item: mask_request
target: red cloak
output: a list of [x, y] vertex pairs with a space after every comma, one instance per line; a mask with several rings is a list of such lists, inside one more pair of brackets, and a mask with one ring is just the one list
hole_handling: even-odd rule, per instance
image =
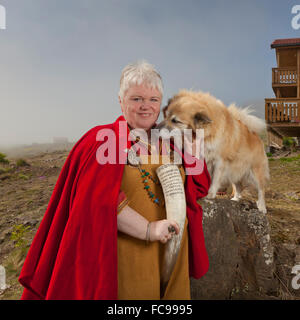
[[[117, 254], [117, 203], [124, 167], [123, 163], [111, 164], [107, 163], [100, 165], [96, 159], [97, 148], [104, 142], [95, 140], [100, 129], [109, 129], [114, 131], [117, 137], [116, 141], [117, 159], [119, 155], [119, 143], [123, 144], [124, 148], [129, 147], [131, 142], [127, 140], [129, 130], [125, 138], [118, 134], [120, 121], [126, 121], [121, 115], [113, 124], [96, 126], [83, 135], [70, 152], [65, 162], [55, 186], [46, 211], [29, 250], [19, 277], [20, 283], [25, 287], [21, 299], [25, 300], [36, 299], [109, 299], [114, 300], [118, 299]], [[207, 272], [209, 264], [205, 246], [202, 225], [202, 209], [196, 200], [207, 195], [211, 180], [204, 161], [204, 171], [199, 175], [187, 175], [185, 187], [189, 236], [189, 267], [190, 277], [199, 278]]]

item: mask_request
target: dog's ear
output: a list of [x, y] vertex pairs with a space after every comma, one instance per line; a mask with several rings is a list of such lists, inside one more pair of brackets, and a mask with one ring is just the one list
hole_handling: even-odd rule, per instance
[[194, 123], [196, 128], [197, 128], [202, 125], [205, 124], [211, 123], [212, 121], [208, 116], [203, 113], [197, 112], [194, 116]]
[[168, 101], [167, 106], [169, 106], [173, 100], [173, 98], [169, 98]]
[[169, 98], [168, 101], [167, 105], [162, 109], [164, 117], [165, 119], [167, 116], [167, 111], [170, 104], [173, 100], [173, 98]]
[[166, 106], [162, 109], [164, 117], [165, 120], [167, 116], [167, 113], [168, 105]]

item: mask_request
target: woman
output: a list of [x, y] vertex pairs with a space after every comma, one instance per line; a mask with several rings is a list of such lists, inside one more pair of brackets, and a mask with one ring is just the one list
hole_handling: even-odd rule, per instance
[[[164, 245], [179, 229], [176, 221], [167, 220], [163, 200], [163, 194], [154, 171], [161, 163], [163, 157], [160, 153], [159, 164], [151, 164], [144, 160], [138, 168], [124, 162], [125, 151], [131, 148], [132, 143], [128, 138], [130, 130], [138, 128], [145, 129], [149, 135], [159, 115], [162, 96], [162, 83], [159, 75], [152, 66], [145, 62], [126, 66], [121, 77], [119, 99], [123, 114], [112, 124], [96, 127], [87, 132], [76, 144], [71, 151], [62, 169], [43, 219], [26, 258], [19, 280], [25, 288], [21, 299], [190, 299], [189, 276], [200, 278], [208, 270], [208, 261], [204, 243], [202, 224], [202, 208], [197, 204], [196, 200], [207, 195], [210, 183], [210, 177], [205, 164], [203, 173], [197, 176], [185, 176], [183, 167], [180, 168], [185, 187], [187, 210], [187, 217], [180, 252], [166, 289], [161, 287], [160, 278]], [[140, 155], [141, 159], [146, 159], [153, 151], [147, 142], [139, 141], [148, 152]], [[105, 163], [105, 150], [114, 154], [111, 159], [120, 160], [113, 163]], [[147, 172], [150, 178], [145, 189], [145, 179], [141, 180], [141, 172]], [[185, 167], [189, 166], [184, 162]]]

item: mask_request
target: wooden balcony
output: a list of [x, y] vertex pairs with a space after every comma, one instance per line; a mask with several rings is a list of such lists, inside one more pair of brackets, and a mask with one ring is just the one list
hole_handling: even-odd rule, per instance
[[277, 98], [273, 99], [265, 99], [265, 119], [268, 126], [268, 131], [272, 130], [276, 132], [279, 136], [296, 137], [300, 137], [300, 99], [294, 98]]
[[265, 119], [267, 123], [271, 123], [286, 122], [298, 124], [300, 123], [300, 99], [294, 98], [276, 98], [272, 99], [265, 99]]
[[273, 87], [282, 86], [295, 86], [297, 85], [298, 77], [297, 69], [295, 68], [290, 67], [288, 68], [272, 68], [272, 85]]

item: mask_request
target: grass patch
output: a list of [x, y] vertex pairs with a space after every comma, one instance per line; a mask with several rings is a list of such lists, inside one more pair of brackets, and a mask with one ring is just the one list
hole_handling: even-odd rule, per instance
[[296, 145], [296, 142], [293, 137], [284, 137], [283, 140], [283, 145], [287, 147], [291, 147]]
[[20, 173], [18, 176], [18, 178], [24, 180], [28, 180], [29, 178], [29, 176], [25, 175]]
[[10, 160], [6, 159], [6, 155], [4, 153], [0, 153], [0, 163], [7, 164], [10, 162], [8, 161]]
[[26, 226], [22, 224], [18, 224], [20, 225], [15, 225], [11, 234], [10, 239], [14, 241], [14, 244], [15, 248], [20, 248], [24, 250], [26, 249], [27, 240], [26, 242], [25, 237], [25, 236], [28, 231], [29, 231], [30, 227], [31, 226]]
[[4, 168], [0, 168], [0, 174], [6, 173], [6, 169]]
[[17, 167], [30, 166], [30, 164], [25, 160], [21, 158], [16, 161], [16, 165]]
[[285, 157], [278, 159], [282, 162], [289, 162], [300, 161], [300, 155], [299, 155], [295, 157]]

